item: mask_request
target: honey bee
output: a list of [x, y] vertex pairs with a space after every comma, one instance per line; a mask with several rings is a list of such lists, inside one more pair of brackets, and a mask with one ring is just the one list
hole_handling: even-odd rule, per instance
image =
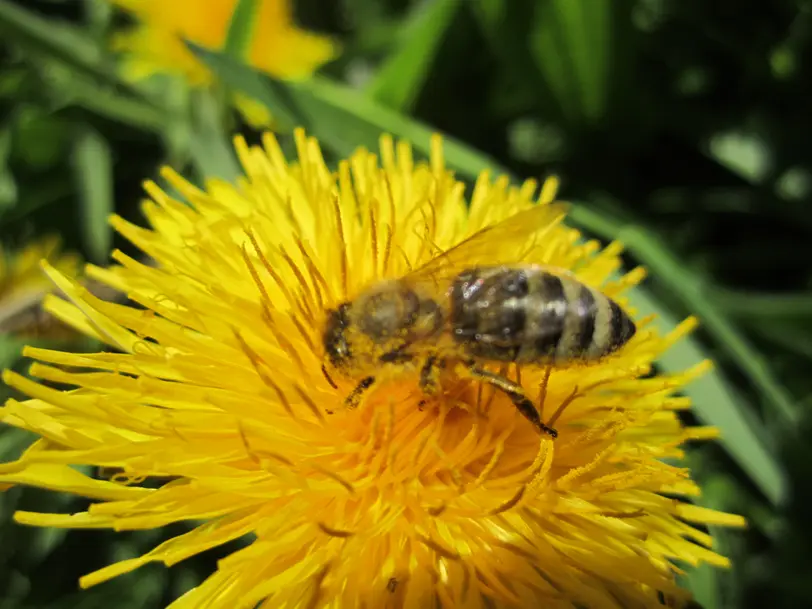
[[[326, 361], [322, 369], [328, 381], [335, 387], [326, 364], [343, 377], [359, 381], [346, 398], [345, 405], [354, 409], [386, 368], [419, 370], [419, 388], [428, 396], [437, 394], [441, 369], [461, 362], [468, 377], [484, 382], [505, 393], [524, 417], [541, 432], [556, 438], [557, 431], [545, 424], [520, 384], [482, 367], [490, 363], [514, 363], [518, 365], [564, 365], [577, 361], [589, 364], [614, 352], [627, 343], [636, 332], [635, 324], [616, 302], [599, 291], [584, 284], [566, 270], [523, 262], [529, 237], [540, 238], [565, 217], [565, 204], [538, 205], [482, 230], [399, 279], [375, 282], [356, 297], [328, 311], [322, 335]], [[515, 260], [493, 265], [494, 243], [501, 249], [524, 246], [524, 252], [514, 255]]]

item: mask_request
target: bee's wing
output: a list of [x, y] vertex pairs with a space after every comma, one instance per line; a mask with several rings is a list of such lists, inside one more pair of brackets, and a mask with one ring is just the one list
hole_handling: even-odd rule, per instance
[[[403, 280], [411, 285], [433, 283], [438, 287], [446, 285], [448, 281], [467, 268], [483, 266], [526, 264], [528, 257], [544, 235], [560, 223], [565, 216], [569, 206], [561, 202], [552, 204], [539, 204], [527, 210], [518, 213], [498, 223], [485, 227], [451, 248], [441, 253], [405, 276]], [[499, 252], [498, 258], [494, 255]]]

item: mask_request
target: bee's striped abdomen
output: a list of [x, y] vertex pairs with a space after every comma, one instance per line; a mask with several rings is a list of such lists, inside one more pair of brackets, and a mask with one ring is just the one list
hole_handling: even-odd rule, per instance
[[556, 275], [531, 270], [527, 275], [531, 287], [525, 302], [528, 320], [517, 361], [529, 362], [556, 357], [558, 347], [564, 338], [567, 329], [568, 295], [565, 289], [565, 283]]
[[450, 297], [452, 331], [455, 341], [463, 345], [472, 356], [502, 361], [514, 361], [519, 354], [527, 321], [526, 299], [529, 292], [528, 276], [523, 269], [499, 268], [475, 268], [467, 270], [457, 276], [452, 286]]
[[628, 315], [611, 299], [571, 277], [547, 272], [539, 267], [494, 267], [469, 269], [456, 277], [451, 293], [451, 319], [454, 338], [473, 356], [484, 359], [524, 363], [597, 359], [618, 349], [634, 335], [636, 327]]
[[596, 293], [589, 287], [577, 281], [567, 278], [558, 278], [561, 284], [566, 304], [563, 313], [563, 331], [560, 335], [554, 351], [551, 355], [557, 360], [564, 360], [584, 358], [592, 344], [595, 333], [595, 315], [602, 295]]

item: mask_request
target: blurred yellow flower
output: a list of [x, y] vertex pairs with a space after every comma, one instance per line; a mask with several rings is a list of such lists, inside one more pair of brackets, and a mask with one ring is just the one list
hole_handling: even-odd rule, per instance
[[[209, 0], [202, 2], [195, 0], [109, 0], [114, 4], [132, 13], [139, 22], [135, 27], [118, 35], [114, 43], [115, 48], [128, 53], [125, 68], [128, 77], [137, 80], [159, 72], [181, 76], [194, 86], [206, 86], [212, 84], [215, 75], [184, 45], [186, 40], [212, 50], [223, 50], [232, 15], [238, 0]], [[300, 79], [310, 76], [317, 68], [337, 55], [338, 47], [330, 38], [305, 31], [294, 24], [290, 0], [259, 0], [251, 39], [243, 59], [248, 64], [274, 77], [282, 79]], [[255, 125], [267, 125], [270, 119], [268, 111], [255, 101], [241, 95], [235, 97], [234, 102], [249, 122]]]
[[[361, 149], [330, 173], [316, 141], [297, 131], [298, 162], [288, 163], [273, 136], [265, 136], [263, 150], [235, 140], [247, 176], [234, 185], [212, 180], [203, 192], [166, 168], [163, 175], [189, 204], [174, 199], [149, 181], [144, 209], [150, 230], [113, 218], [115, 228], [156, 262], [151, 268], [118, 251], [112, 268], [87, 267], [87, 274], [128, 294], [138, 308], [103, 302], [46, 263], [46, 272], [71, 301], [50, 297], [46, 308], [71, 325], [110, 344], [118, 353], [75, 354], [28, 347], [32, 372], [44, 385], [7, 371], [5, 381], [33, 399], [6, 403], [1, 420], [42, 436], [17, 461], [0, 466], [0, 483], [32, 485], [98, 499], [86, 512], [71, 515], [17, 512], [16, 522], [45, 527], [149, 529], [180, 521], [207, 521], [138, 558], [125, 560], [82, 578], [81, 586], [91, 586], [155, 560], [169, 565], [233, 539], [251, 535], [251, 543], [222, 560], [212, 577], [171, 604], [171, 608], [308, 608], [539, 607], [642, 608], [659, 606], [658, 593], [679, 600], [689, 596], [675, 584], [676, 562], [727, 567], [728, 561], [711, 550], [711, 537], [690, 524], [742, 526], [742, 518], [698, 507], [680, 498], [700, 494], [686, 470], [663, 462], [680, 456], [683, 441], [714, 436], [712, 428], [683, 428], [675, 412], [690, 405], [675, 393], [707, 365], [674, 376], [648, 375], [654, 359], [693, 327], [691, 319], [662, 337], [642, 318], [633, 341], [615, 355], [587, 368], [552, 370], [543, 402], [547, 419], [562, 406], [556, 441], [538, 433], [505, 398], [466, 380], [455, 380], [423, 408], [415, 378], [394, 379], [373, 389], [360, 408], [348, 411], [342, 403], [353, 383], [332, 387], [321, 373], [323, 312], [378, 278], [399, 276], [433, 256], [431, 243], [444, 251], [479, 229], [554, 197], [555, 184], [510, 186], [507, 179], [481, 175], [467, 205], [463, 187], [445, 167], [439, 138], [435, 138], [430, 162], [414, 162], [410, 146], [382, 137], [379, 157]], [[639, 269], [613, 281], [609, 277], [620, 265], [618, 244], [580, 243], [578, 231], [556, 224], [529, 259], [566, 268], [627, 306], [623, 291], [643, 278]], [[83, 476], [72, 463], [123, 468], [120, 483]], [[537, 402], [545, 370], [522, 368], [522, 383]], [[495, 264], [526, 243], [493, 243]], [[137, 485], [145, 477], [173, 477], [157, 489]], [[76, 387], [71, 391], [54, 389], [51, 382]]]
[[48, 236], [27, 244], [17, 252], [6, 252], [4, 248], [0, 260], [0, 332], [21, 337], [60, 338], [72, 333], [63, 324], [53, 324], [51, 316], [42, 311], [40, 304], [44, 296], [53, 289], [53, 283], [41, 272], [40, 261], [44, 259], [60, 272], [72, 277], [77, 274], [81, 262], [77, 254], [60, 252], [60, 239], [55, 236]]
[[[213, 50], [222, 50], [237, 0], [208, 0], [203, 3], [196, 0], [110, 0], [131, 13], [140, 21], [136, 27], [118, 37], [117, 46], [132, 53], [129, 67], [134, 77], [143, 77], [158, 72], [167, 72], [184, 75], [194, 85], [211, 84], [212, 74], [183, 43], [184, 39]], [[247, 63], [277, 78], [294, 79], [308, 76], [321, 65], [335, 56], [336, 46], [330, 39], [301, 30], [294, 24], [290, 0], [260, 0], [253, 34], [245, 59]]]

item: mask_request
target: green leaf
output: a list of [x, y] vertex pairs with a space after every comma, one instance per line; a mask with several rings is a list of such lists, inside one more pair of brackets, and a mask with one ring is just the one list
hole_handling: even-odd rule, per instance
[[739, 330], [719, 309], [712, 298], [712, 293], [704, 284], [701, 279], [693, 274], [653, 235], [641, 227], [633, 224], [625, 224], [603, 212], [599, 215], [596, 211], [582, 206], [572, 212], [572, 219], [603, 237], [621, 240], [636, 257], [644, 262], [657, 280], [667, 284], [672, 293], [682, 301], [687, 309], [699, 317], [703, 325], [726, 351], [770, 403], [786, 428], [793, 427], [799, 415], [793, 399], [773, 376], [768, 363]]
[[712, 300], [733, 317], [759, 320], [767, 318], [783, 321], [809, 319], [812, 315], [812, 293], [808, 292], [794, 293], [773, 293], [737, 291], [718, 288], [711, 293]]
[[56, 102], [75, 103], [115, 119], [157, 132], [169, 121], [180, 119], [170, 114], [141, 90], [120, 78], [106, 48], [100, 45], [100, 41], [85, 31], [68, 23], [45, 19], [6, 0], [0, 0], [0, 35], [5, 43], [16, 43], [32, 57], [39, 59], [38, 67], [47, 71], [43, 79], [59, 94], [55, 95]]
[[0, 74], [0, 99], [5, 100], [14, 100], [16, 101], [25, 100], [29, 98], [34, 87], [34, 76], [30, 70], [22, 66], [14, 66], [6, 64]]
[[90, 127], [83, 127], [76, 138], [73, 151], [72, 160], [78, 189], [81, 199], [82, 228], [84, 240], [91, 257], [96, 263], [105, 263], [111, 251], [112, 233], [107, 219], [114, 209], [114, 198], [111, 151], [109, 145], [103, 136]]
[[83, 0], [84, 10], [86, 20], [90, 29], [94, 34], [99, 39], [105, 36], [108, 28], [112, 21], [114, 13], [114, 6], [107, 0]]
[[258, 12], [259, 4], [256, 0], [238, 0], [232, 14], [227, 33], [224, 48], [224, 52], [228, 55], [238, 60], [244, 58], [250, 46], [252, 40], [256, 18]]
[[26, 548], [27, 558], [37, 564], [48, 558], [64, 541], [68, 531], [67, 529], [51, 527], [39, 529], [36, 534], [31, 536], [31, 543], [27, 544]]
[[[788, 483], [784, 472], [775, 456], [765, 447], [757, 426], [745, 409], [746, 405], [719, 372], [710, 372], [694, 381], [683, 390], [692, 399], [693, 411], [702, 423], [715, 426], [722, 432], [719, 442], [747, 474], [772, 504], [781, 504], [786, 496]], [[698, 341], [689, 337], [678, 342], [657, 360], [666, 372], [677, 372], [706, 359], [707, 355]], [[631, 303], [642, 316], [655, 314], [657, 318], [654, 325], [662, 333], [666, 333], [680, 323], [678, 319], [649, 295], [645, 289], [637, 288], [629, 293]], [[623, 237], [620, 229], [613, 237], [623, 241], [638, 259], [643, 259], [634, 250], [634, 243]], [[584, 215], [580, 208], [573, 206], [570, 219]], [[646, 261], [651, 275], [657, 276], [657, 269]]]
[[800, 326], [791, 321], [752, 318], [750, 326], [751, 330], [762, 339], [770, 342], [783, 348], [796, 353], [806, 360], [812, 360], [812, 332], [809, 328]]
[[481, 28], [492, 46], [495, 53], [499, 54], [505, 64], [509, 67], [515, 66], [517, 61], [524, 74], [533, 73], [533, 65], [525, 47], [531, 24], [526, 11], [527, 6], [508, 0], [482, 0], [472, 4], [471, 9]]
[[[289, 92], [286, 110], [303, 126], [334, 152], [346, 156], [359, 146], [376, 147], [383, 131], [410, 141], [416, 150], [429, 154], [432, 131], [424, 125], [387, 108], [356, 91], [325, 78], [315, 78], [306, 82], [278, 85]], [[749, 422], [720, 372], [714, 371], [688, 386], [685, 391], [692, 400], [699, 415], [706, 421], [719, 427], [723, 437], [723, 445], [771, 502], [780, 504], [786, 496], [786, 477], [774, 456], [764, 448], [758, 432]], [[575, 205], [569, 219], [575, 224], [605, 238], [622, 240], [641, 263], [649, 267], [655, 276], [677, 294], [682, 294], [687, 308], [697, 313], [710, 330], [721, 331], [721, 347], [729, 344], [730, 333], [739, 338], [737, 331], [709, 303], [686, 284], [685, 272], [654, 238], [603, 213]], [[444, 140], [444, 155], [448, 166], [472, 180], [482, 171], [510, 175], [492, 159], [451, 138]], [[220, 55], [199, 49], [193, 50], [222, 78], [239, 91], [244, 78], [256, 84], [266, 78]], [[660, 361], [665, 372], [681, 372], [707, 358], [696, 338], [686, 337]], [[667, 308], [653, 299], [643, 287], [629, 291], [632, 304], [643, 313], [656, 313], [665, 328], [673, 327], [677, 322]], [[767, 380], [773, 399], [784, 400], [783, 391], [775, 392], [775, 381], [768, 378], [769, 372], [747, 360], [753, 349], [735, 342], [739, 361], [748, 372], [758, 372], [752, 377], [755, 382]], [[257, 95], [255, 99], [270, 106], [280, 99]]]
[[718, 568], [707, 564], [702, 564], [698, 566], [687, 568], [684, 578], [686, 587], [693, 593], [695, 601], [704, 609], [722, 609], [724, 606], [721, 601], [720, 586], [718, 580]]
[[102, 86], [85, 79], [74, 79], [69, 83], [65, 83], [65, 87], [58, 91], [54, 91], [56, 97], [65, 94], [62, 102], [66, 105], [74, 105], [85, 109], [93, 113], [139, 129], [162, 135], [173, 126], [185, 122], [183, 117], [179, 115], [143, 102], [137, 98], [127, 95], [120, 94], [106, 86]]
[[[625, 223], [604, 211], [600, 213], [585, 206], [573, 206], [570, 220], [601, 237], [620, 240], [634, 256], [649, 269], [651, 277], [666, 286], [673, 295], [681, 300], [686, 309], [697, 315], [704, 327], [730, 356], [781, 416], [785, 427], [791, 428], [797, 419], [798, 413], [792, 398], [773, 376], [768, 364], [762, 356], [716, 306], [699, 278], [695, 276], [652, 234], [638, 226]], [[758, 485], [772, 503], [781, 503], [785, 497], [787, 480], [784, 473], [773, 455], [766, 450], [754, 425], [748, 423], [748, 417], [743, 411], [744, 405], [734, 398], [732, 388], [726, 388], [719, 375], [707, 375], [694, 383], [694, 392], [690, 392], [696, 413], [704, 422], [718, 427], [722, 433], [721, 443]], [[694, 341], [680, 341], [683, 347]], [[696, 356], [702, 353], [697, 345]], [[697, 385], [707, 389], [697, 391]]]
[[17, 188], [15, 180], [8, 163], [12, 144], [12, 135], [11, 130], [7, 125], [0, 128], [0, 209], [5, 210], [14, 206], [17, 200]]
[[[190, 48], [208, 65], [227, 86], [246, 94], [267, 106], [276, 119], [284, 115], [286, 127], [302, 126], [339, 154], [348, 155], [360, 146], [377, 147], [381, 133], [386, 132], [408, 139], [419, 149], [428, 151], [433, 130], [421, 123], [383, 106], [362, 93], [324, 77], [314, 77], [306, 81], [282, 83], [218, 53], [190, 44]], [[446, 153], [467, 166], [496, 166], [496, 162], [458, 142], [454, 138], [446, 137], [443, 142]]]
[[15, 336], [7, 334], [0, 334], [0, 370], [10, 368], [21, 358], [22, 349], [27, 343], [25, 340], [17, 338]]
[[[732, 570], [721, 569], [704, 563], [695, 567], [687, 566], [683, 579], [694, 595], [696, 601], [705, 609], [720, 609], [731, 606], [738, 607], [740, 603], [730, 603], [734, 599], [726, 598], [732, 590], [731, 584], [734, 580], [735, 562]], [[740, 490], [725, 475], [713, 474], [702, 482], [703, 493], [697, 503], [703, 507], [723, 512], [735, 512], [735, 505], [743, 501]], [[731, 556], [735, 552], [730, 541], [740, 533], [719, 527], [709, 527], [709, 531], [713, 538], [714, 544], [712, 550], [724, 556]], [[703, 464], [696, 462], [695, 454], [681, 465], [690, 467], [692, 472], [701, 472]]]
[[[34, 13], [21, 8], [6, 0], [0, 0], [0, 29], [4, 42], [15, 42], [25, 48], [59, 60], [73, 67], [77, 72], [105, 81], [118, 81], [105, 51], [93, 39], [80, 29], [67, 24], [46, 19]], [[133, 88], [129, 92], [138, 95]]]
[[416, 4], [408, 23], [404, 26], [395, 49], [387, 58], [367, 87], [366, 91], [372, 98], [393, 109], [404, 111], [411, 109], [423, 86], [447, 28], [450, 26], [461, 4], [460, 0], [433, 0]]
[[70, 124], [63, 118], [51, 112], [48, 112], [33, 104], [24, 103], [16, 106], [12, 127], [15, 145], [12, 151], [14, 157], [17, 162], [25, 165], [27, 169], [42, 170], [52, 170], [61, 163], [68, 152], [71, 137]]
[[[326, 78], [314, 78], [305, 83], [290, 83], [289, 88], [303, 119], [303, 123], [311, 133], [322, 139], [334, 150], [346, 155], [351, 153], [360, 145], [377, 148], [381, 133], [389, 133], [411, 141], [416, 148], [426, 153], [430, 150], [431, 137], [436, 131], [422, 123], [391, 110], [370, 99], [361, 93]], [[444, 151], [465, 166], [496, 166], [496, 161], [466, 146], [452, 137], [444, 137]]]
[[528, 49], [535, 20], [536, 4], [509, 0], [479, 0], [468, 5], [489, 47], [489, 51], [498, 62], [498, 76], [504, 84], [492, 92], [494, 110], [500, 115], [512, 118], [527, 111], [526, 108], [533, 108], [549, 122], [561, 122], [562, 109], [541, 76], [533, 54]]
[[200, 179], [211, 178], [219, 178], [232, 181], [241, 173], [233, 148], [222, 127], [224, 114], [227, 110], [222, 104], [211, 92], [204, 90], [193, 92], [194, 126], [190, 135], [189, 151]]
[[243, 93], [247, 96], [262, 103], [270, 110], [278, 130], [287, 133], [302, 122], [296, 113], [296, 102], [292, 97], [290, 91], [281, 82], [271, 79], [240, 62], [235, 60], [224, 54], [211, 51], [203, 47], [187, 42], [190, 49], [216, 73], [219, 79], [228, 89]]
[[630, 19], [627, 3], [620, 0], [542, 0], [537, 3], [529, 41], [530, 52], [547, 87], [555, 99], [564, 118], [571, 123], [596, 123], [604, 117], [608, 109], [610, 92], [619, 79], [618, 70], [626, 65], [615, 57], [622, 52], [620, 47], [629, 43], [628, 26]]
[[48, 180], [39, 180], [35, 183], [29, 182], [26, 188], [20, 192], [19, 200], [15, 206], [7, 210], [0, 209], [0, 228], [5, 228], [11, 223], [20, 221], [38, 210], [70, 197], [74, 188], [73, 182], [68, 175], [55, 174]]

